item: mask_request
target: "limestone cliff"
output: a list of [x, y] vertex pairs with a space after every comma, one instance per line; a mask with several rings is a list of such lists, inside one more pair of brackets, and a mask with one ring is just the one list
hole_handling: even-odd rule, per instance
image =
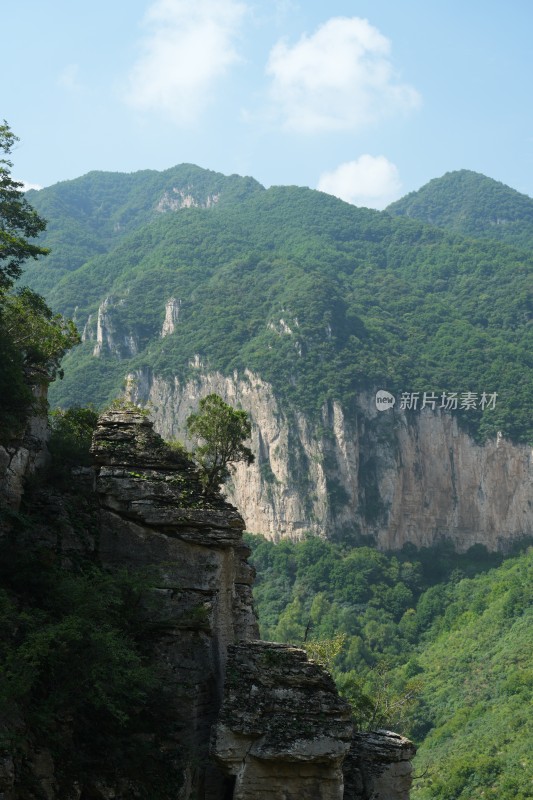
[[408, 739], [390, 731], [353, 732], [350, 707], [339, 696], [330, 675], [317, 664], [309, 661], [304, 651], [291, 646], [267, 642], [243, 641], [229, 647], [224, 701], [212, 734], [212, 755], [225, 773], [233, 779], [233, 800], [382, 800], [408, 800], [412, 781], [412, 761], [417, 749]]
[[355, 733], [352, 738], [351, 746], [343, 765], [344, 777], [344, 800], [364, 800], [368, 797], [372, 800], [409, 800], [411, 786], [413, 778], [411, 761], [415, 755], [416, 749], [411, 741], [393, 732], [381, 730], [365, 733]]
[[127, 376], [130, 399], [149, 407], [157, 429], [167, 438], [184, 436], [186, 418], [204, 395], [215, 391], [228, 402], [249, 411], [253, 422], [253, 449], [257, 461], [252, 467], [238, 466], [228, 489], [228, 498], [240, 508], [248, 529], [274, 539], [286, 536], [299, 538], [305, 530], [332, 537], [345, 536], [354, 541], [369, 536], [381, 549], [397, 549], [410, 542], [417, 546], [429, 546], [447, 538], [461, 552], [480, 542], [490, 550], [507, 549], [514, 540], [533, 534], [533, 455], [530, 448], [513, 444], [500, 437], [481, 446], [475, 443], [450, 414], [426, 410], [409, 414], [398, 409], [377, 412], [373, 394], [361, 394], [356, 400], [355, 410], [348, 411], [335, 401], [323, 406], [320, 424], [313, 424], [301, 413], [287, 414], [269, 384], [250, 371], [229, 377], [205, 370], [198, 360], [197, 375], [186, 382], [164, 380], [146, 369]]
[[130, 330], [125, 330], [118, 319], [117, 310], [125, 301], [124, 297], [115, 304], [110, 297], [106, 297], [99, 307], [96, 322], [96, 332], [92, 326], [92, 318], [89, 317], [84, 327], [82, 337], [83, 341], [96, 339], [93, 351], [93, 356], [100, 357], [104, 354], [110, 354], [118, 358], [123, 358], [135, 355], [138, 351], [138, 344], [136, 334]]
[[[230, 797], [234, 800], [343, 800], [367, 800], [371, 798], [408, 797], [408, 793], [380, 794], [380, 776], [397, 761], [396, 754], [379, 758], [386, 763], [376, 770], [372, 765], [377, 750], [366, 734], [354, 746], [350, 707], [339, 696], [330, 675], [316, 663], [309, 662], [304, 651], [285, 645], [259, 641], [251, 590], [254, 573], [246, 560], [249, 551], [242, 541], [243, 520], [235, 509], [218, 496], [203, 496], [196, 471], [187, 457], [166, 447], [145, 415], [123, 410], [104, 413], [94, 436], [92, 451], [97, 466], [96, 487], [100, 502], [99, 558], [105, 566], [156, 567], [167, 630], [157, 647], [158, 659], [166, 665], [175, 703], [170, 712], [176, 717], [175, 745], [186, 761], [181, 800], [222, 800]], [[375, 777], [374, 784], [361, 784], [359, 794], [344, 794], [343, 761], [349, 750], [362, 771], [361, 761]], [[207, 760], [210, 737], [212, 761]]]

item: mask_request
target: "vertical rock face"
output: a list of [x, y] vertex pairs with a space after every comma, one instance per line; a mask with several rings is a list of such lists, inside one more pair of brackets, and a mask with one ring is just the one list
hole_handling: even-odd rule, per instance
[[[305, 651], [286, 645], [259, 641], [251, 590], [254, 572], [247, 562], [248, 548], [242, 544], [243, 521], [236, 509], [217, 496], [205, 499], [193, 464], [181, 452], [171, 450], [153, 430], [152, 422], [136, 411], [117, 410], [102, 415], [94, 435], [92, 451], [96, 465], [96, 488], [100, 505], [99, 555], [102, 563], [114, 567], [153, 568], [156, 572], [159, 603], [166, 630], [158, 640], [156, 658], [165, 666], [175, 706], [170, 710], [177, 722], [173, 746], [185, 760], [184, 782], [179, 800], [262, 800], [342, 800], [345, 796], [342, 763], [351, 746], [351, 769], [362, 792], [354, 800], [388, 799], [387, 794], [363, 793], [395, 782], [399, 750], [359, 737], [354, 748], [350, 706], [340, 697], [330, 676], [318, 664], [308, 661]], [[405, 800], [406, 794], [390, 794], [391, 799]], [[406, 786], [401, 774], [400, 788]]]
[[170, 711], [176, 716], [176, 736], [172, 744], [187, 762], [183, 800], [197, 796], [208, 799], [222, 797], [223, 777], [212, 768], [206, 767], [210, 730], [220, 707], [228, 645], [245, 638], [256, 638], [258, 634], [251, 593], [253, 571], [246, 561], [248, 550], [242, 543], [243, 520], [235, 509], [217, 496], [206, 502], [194, 466], [185, 456], [169, 450], [144, 416], [131, 411], [111, 411], [101, 417], [93, 441], [93, 453], [97, 468], [96, 486], [101, 508], [99, 553], [103, 565], [139, 568], [151, 567], [156, 573], [157, 592], [166, 630], [157, 643], [157, 659], [165, 666], [175, 705]]
[[[96, 327], [96, 341], [93, 351], [93, 357], [100, 357], [104, 353], [109, 353], [119, 358], [130, 357], [138, 353], [137, 337], [131, 332], [125, 331], [117, 321], [114, 311], [116, 307], [109, 296], [99, 305]], [[94, 339], [94, 333], [91, 328], [91, 318], [89, 317], [83, 331], [83, 340]], [[124, 303], [124, 298], [118, 302], [119, 306]]]
[[181, 300], [172, 297], [167, 300], [165, 308], [165, 316], [161, 332], [161, 337], [163, 338], [168, 335], [174, 333], [176, 325], [179, 321], [180, 310], [181, 304]]
[[400, 549], [407, 541], [422, 548], [446, 539], [460, 552], [476, 544], [483, 544], [490, 550], [507, 549], [513, 541], [533, 534], [533, 454], [530, 447], [514, 445], [500, 437], [481, 446], [477, 445], [450, 414], [424, 410], [410, 415], [397, 408], [378, 413], [373, 395], [359, 395], [355, 411], [348, 413], [337, 401], [325, 404], [319, 424], [313, 424], [302, 414], [287, 415], [279, 403], [271, 386], [249, 371], [229, 377], [199, 369], [197, 377], [186, 382], [163, 380], [145, 370], [129, 376], [131, 399], [142, 405], [150, 403], [157, 429], [170, 438], [183, 436], [187, 415], [196, 409], [199, 399], [212, 391], [221, 395], [225, 401], [249, 411], [253, 422], [253, 448], [257, 462], [251, 467], [237, 466], [227, 496], [241, 509], [248, 529], [276, 540], [282, 537], [298, 538], [307, 530], [326, 536], [371, 537], [381, 549]]
[[235, 780], [233, 800], [258, 800], [278, 798], [286, 800], [343, 800], [342, 762], [349, 748], [352, 731], [350, 706], [339, 697], [331, 677], [317, 664], [308, 661], [305, 651], [285, 645], [249, 640], [229, 647], [224, 701], [213, 735], [212, 754], [225, 771]]
[[218, 203], [220, 195], [216, 193], [202, 197], [198, 197], [192, 185], [188, 185], [185, 187], [173, 187], [171, 191], [166, 191], [162, 196], [156, 206], [156, 211], [162, 213], [176, 211], [185, 208], [210, 208]]

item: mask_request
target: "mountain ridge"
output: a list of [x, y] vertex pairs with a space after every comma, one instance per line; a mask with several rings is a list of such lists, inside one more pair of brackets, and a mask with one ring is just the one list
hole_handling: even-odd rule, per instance
[[[477, 340], [487, 374], [502, 374], [491, 363], [496, 337], [513, 349], [524, 338], [530, 311], [527, 275], [531, 266], [531, 256], [507, 245], [482, 240], [475, 243], [456, 234], [412, 220], [348, 205], [333, 197], [302, 188], [278, 187], [252, 192], [243, 202], [212, 206], [206, 216], [203, 208], [183, 208], [178, 213], [160, 214], [141, 227], [124, 234], [107, 253], [97, 253], [75, 270], [61, 275], [45, 261], [38, 265], [55, 284], [46, 294], [49, 304], [73, 318], [91, 342], [96, 336], [98, 309], [106, 300], [124, 339], [136, 341], [133, 368], [142, 366], [142, 352], [156, 363], [169, 362], [163, 351], [178, 348], [172, 363], [185, 367], [197, 354], [216, 369], [264, 368], [269, 361], [271, 376], [279, 375], [279, 358], [289, 359], [301, 350], [293, 366], [303, 379], [322, 362], [328, 365], [344, 351], [339, 366], [353, 388], [389, 382], [401, 390], [400, 381], [422, 379], [444, 390], [465, 380], [472, 370], [439, 368], [444, 348], [448, 362], [457, 362], [460, 348], [451, 339]], [[181, 339], [159, 337], [166, 303], [170, 297], [182, 298]], [[287, 311], [305, 325], [287, 336], [273, 335]], [[206, 324], [208, 311], [215, 308], [229, 343], [221, 347], [221, 332]], [[322, 401], [338, 386], [338, 370], [328, 380], [312, 379], [314, 387], [323, 383]], [[422, 360], [414, 338], [425, 330], [427, 355]], [[66, 360], [70, 365], [89, 352], [87, 343]], [[259, 363], [247, 363], [244, 352], [251, 349], [260, 354]], [[54, 390], [54, 396], [63, 401], [68, 381]], [[504, 360], [506, 372], [519, 356], [509, 354]], [[289, 388], [290, 377], [283, 368], [285, 390]], [[478, 390], [483, 377], [478, 365]]]

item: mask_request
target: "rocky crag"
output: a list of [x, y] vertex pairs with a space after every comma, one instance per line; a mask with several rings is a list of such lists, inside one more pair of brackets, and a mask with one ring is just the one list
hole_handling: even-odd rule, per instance
[[[105, 568], [151, 569], [152, 595], [159, 621], [153, 654], [165, 675], [168, 703], [166, 714], [173, 723], [164, 745], [166, 753], [181, 765], [182, 784], [176, 791], [178, 800], [297, 800], [407, 800], [410, 781], [411, 744], [399, 748], [393, 734], [353, 735], [350, 707], [339, 696], [329, 674], [296, 647], [259, 641], [252, 596], [253, 569], [247, 562], [248, 550], [242, 540], [244, 522], [237, 510], [218, 495], [205, 497], [195, 466], [182, 452], [169, 448], [142, 412], [122, 408], [103, 413], [93, 439], [94, 481], [92, 512], [97, 518], [93, 535], [82, 544]], [[0, 797], [4, 800], [60, 800], [51, 752], [26, 748], [25, 767], [38, 789], [24, 795], [18, 784], [19, 765], [8, 752], [0, 766]], [[43, 519], [53, 514], [56, 524], [41, 529], [39, 546], [58, 550], [57, 530], [61, 530], [61, 553], [66, 562], [82, 545], [62, 513], [61, 497], [41, 493]], [[89, 783], [75, 783], [68, 800], [124, 800], [142, 796], [134, 785], [118, 777], [113, 784], [94, 775]], [[343, 762], [347, 765], [345, 789]]]
[[213, 734], [213, 754], [219, 764], [235, 780], [234, 799], [241, 800], [275, 797], [299, 800], [341, 800], [343, 793], [342, 763], [349, 748], [352, 730], [350, 708], [338, 695], [331, 677], [317, 664], [308, 661], [304, 650], [269, 642], [238, 642], [230, 647], [223, 705]]
[[400, 549], [408, 542], [422, 548], [448, 540], [459, 553], [478, 543], [492, 551], [509, 549], [514, 541], [533, 535], [533, 452], [526, 445], [514, 445], [500, 436], [484, 445], [477, 445], [451, 414], [426, 409], [408, 413], [396, 408], [378, 413], [373, 394], [362, 394], [356, 398], [356, 408], [349, 411], [333, 400], [322, 407], [321, 419], [313, 425], [303, 414], [288, 415], [269, 384], [250, 371], [230, 377], [207, 371], [199, 360], [191, 365], [198, 373], [186, 382], [163, 380], [148, 369], [128, 375], [128, 396], [135, 402], [149, 407], [157, 429], [167, 438], [184, 438], [186, 418], [206, 394], [216, 391], [226, 402], [247, 410], [253, 422], [253, 449], [257, 459], [252, 467], [238, 466], [228, 489], [228, 499], [240, 508], [249, 530], [275, 540], [283, 537], [300, 538], [306, 531], [354, 542], [372, 540], [381, 550]]
[[104, 566], [155, 569], [162, 616], [166, 619], [166, 631], [157, 645], [157, 658], [166, 665], [170, 692], [175, 705], [171, 712], [177, 720], [174, 746], [185, 760], [183, 798], [199, 796], [214, 799], [223, 796], [225, 780], [209, 763], [208, 750], [211, 729], [221, 704], [228, 645], [236, 641], [258, 637], [257, 622], [253, 612], [251, 589], [253, 571], [246, 561], [248, 551], [242, 542], [243, 520], [235, 509], [217, 496], [205, 501], [197, 472], [187, 457], [166, 447], [146, 417], [134, 411], [112, 411], [103, 415], [94, 436], [92, 450], [96, 466], [96, 489], [100, 506], [99, 558]]

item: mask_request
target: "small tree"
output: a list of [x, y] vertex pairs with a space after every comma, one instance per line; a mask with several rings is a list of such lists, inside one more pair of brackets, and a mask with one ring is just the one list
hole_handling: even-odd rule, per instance
[[188, 435], [200, 443], [193, 455], [201, 470], [206, 494], [212, 493], [218, 490], [221, 484], [229, 475], [229, 466], [238, 462], [253, 463], [254, 455], [243, 442], [251, 436], [251, 425], [247, 412], [233, 408], [227, 404], [216, 394], [210, 394], [199, 402], [199, 412], [191, 414], [187, 420]]
[[63, 376], [60, 366], [61, 360], [67, 351], [82, 340], [73, 322], [64, 318], [59, 314], [54, 314], [47, 305], [43, 297], [25, 287], [5, 296], [0, 306], [3, 316], [3, 333], [9, 338], [21, 357], [26, 377], [30, 383], [38, 382], [39, 376], [46, 382], [56, 379], [56, 375]]

